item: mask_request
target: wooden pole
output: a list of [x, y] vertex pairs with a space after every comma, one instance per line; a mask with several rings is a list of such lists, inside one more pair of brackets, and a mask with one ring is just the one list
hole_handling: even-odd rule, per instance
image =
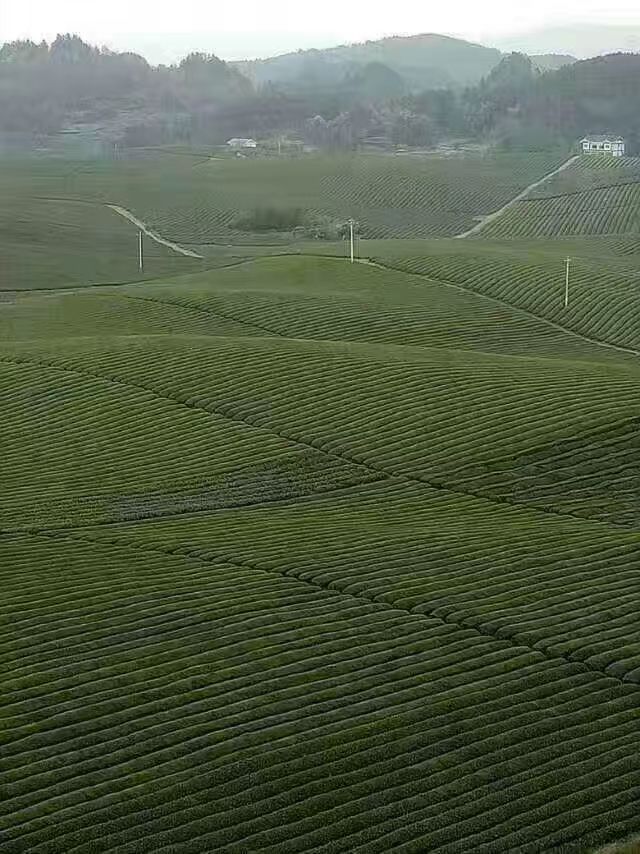
[[356, 224], [357, 224], [353, 218], [350, 218], [348, 222], [350, 229], [350, 258], [352, 265], [355, 260], [355, 228]]

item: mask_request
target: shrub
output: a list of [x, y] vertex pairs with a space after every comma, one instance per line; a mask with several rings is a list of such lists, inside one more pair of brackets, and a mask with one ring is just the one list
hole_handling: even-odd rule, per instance
[[251, 211], [240, 214], [232, 223], [233, 229], [244, 231], [291, 231], [297, 227], [305, 225], [306, 212], [299, 208], [280, 208], [272, 206], [260, 206]]

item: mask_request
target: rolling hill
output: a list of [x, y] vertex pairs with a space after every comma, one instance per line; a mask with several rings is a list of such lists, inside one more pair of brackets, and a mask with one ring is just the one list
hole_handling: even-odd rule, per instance
[[[378, 851], [583, 852], [639, 832], [637, 727], [640, 681], [637, 562], [640, 552], [635, 428], [640, 417], [637, 357], [571, 335], [558, 306], [548, 317], [516, 308], [506, 284], [500, 301], [438, 280], [456, 277], [453, 257], [436, 270], [433, 257], [424, 256], [432, 278], [329, 258], [263, 258], [231, 268], [131, 285], [14, 294], [0, 304], [0, 372], [5, 473], [0, 520], [3, 631], [0, 646], [6, 676], [2, 755], [4, 852], [32, 852]], [[533, 300], [540, 286], [533, 280], [518, 284]], [[462, 254], [483, 241], [451, 241]]]
[[546, 53], [542, 54], [531, 54], [530, 57], [535, 66], [541, 71], [554, 71], [577, 62], [576, 58], [568, 54], [558, 53]]
[[[434, 156], [211, 158], [208, 152], [176, 149], [99, 162], [14, 158], [0, 176], [0, 418], [4, 464], [0, 508], [0, 658], [4, 675], [0, 821], [3, 854], [273, 852], [585, 853], [640, 834], [638, 727], [640, 703], [640, 476], [640, 292], [640, 253], [634, 216], [639, 161], [580, 158], [468, 239], [451, 239], [564, 161], [566, 153], [457, 153]], [[360, 263], [347, 262], [348, 242], [236, 231], [233, 216], [274, 201], [343, 220], [352, 213], [361, 220]], [[147, 240], [146, 280], [137, 272], [137, 227], [107, 206], [126, 207], [163, 235], [203, 253], [190, 258]], [[564, 261], [573, 258], [569, 306], [564, 306]]]

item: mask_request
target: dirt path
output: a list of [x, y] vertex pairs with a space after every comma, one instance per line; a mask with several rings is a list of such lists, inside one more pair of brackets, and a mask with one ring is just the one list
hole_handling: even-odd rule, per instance
[[476, 226], [465, 232], [455, 236], [455, 239], [464, 239], [474, 235], [482, 231], [485, 227], [505, 213], [510, 208], [528, 196], [531, 192], [571, 166], [575, 161], [579, 159], [580, 155], [575, 155], [560, 166], [537, 181], [531, 184], [505, 205], [498, 210], [485, 217]]
[[108, 204], [107, 207], [126, 219], [138, 228], [151, 239], [159, 244], [169, 248], [177, 253], [187, 257], [201, 259], [204, 257], [191, 250], [185, 248], [160, 236], [153, 231], [143, 222], [136, 217], [133, 213], [118, 205]]

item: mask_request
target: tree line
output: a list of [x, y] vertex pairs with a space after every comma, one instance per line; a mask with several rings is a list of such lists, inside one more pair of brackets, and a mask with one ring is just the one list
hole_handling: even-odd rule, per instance
[[282, 84], [255, 85], [236, 68], [211, 54], [193, 53], [176, 65], [154, 67], [134, 53], [118, 53], [86, 44], [77, 35], [60, 35], [50, 44], [19, 40], [0, 47], [0, 132], [47, 136], [72, 126], [98, 124], [111, 141], [128, 147], [170, 143], [217, 144], [232, 136], [266, 137], [276, 134], [290, 134], [321, 148], [354, 149], [372, 140], [391, 146], [430, 147], [444, 140], [475, 139], [510, 148], [540, 148], [571, 143], [584, 133], [610, 131], [625, 135], [634, 149], [640, 140], [640, 55], [613, 55], [570, 65], [557, 71], [540, 72], [529, 57], [518, 53], [507, 55], [477, 86], [414, 91], [400, 74], [378, 61], [347, 70], [339, 80], [317, 74]]

